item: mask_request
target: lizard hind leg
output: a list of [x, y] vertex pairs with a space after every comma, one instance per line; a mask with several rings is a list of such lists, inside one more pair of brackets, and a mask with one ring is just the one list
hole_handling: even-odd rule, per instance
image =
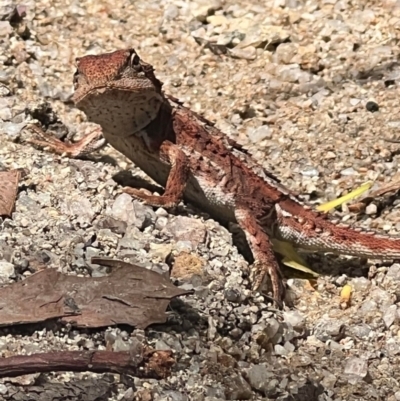
[[271, 280], [273, 293], [273, 299], [279, 306], [284, 296], [284, 287], [282, 281], [282, 277], [277, 259], [276, 259], [272, 244], [268, 236], [259, 224], [251, 210], [246, 207], [235, 206], [235, 216], [239, 225], [244, 232], [248, 243], [254, 258], [254, 262], [251, 268], [251, 273], [250, 277], [252, 284], [253, 290], [259, 290], [266, 278], [269, 276]]

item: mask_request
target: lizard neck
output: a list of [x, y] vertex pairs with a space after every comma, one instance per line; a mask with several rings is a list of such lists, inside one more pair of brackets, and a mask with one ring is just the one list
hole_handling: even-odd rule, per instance
[[160, 105], [159, 110], [155, 118], [147, 125], [140, 131], [139, 136], [141, 136], [147, 147], [149, 151], [157, 151], [161, 145], [163, 141], [168, 140], [174, 143], [176, 142], [175, 134], [173, 128], [173, 108], [170, 104], [167, 99], [164, 98], [164, 101]]

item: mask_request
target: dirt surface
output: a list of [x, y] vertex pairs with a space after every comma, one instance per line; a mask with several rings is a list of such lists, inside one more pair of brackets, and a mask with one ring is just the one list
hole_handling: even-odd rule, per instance
[[[310, 202], [320, 203], [339, 196], [371, 179], [377, 186], [399, 179], [399, 145], [384, 141], [399, 137], [400, 119], [398, 111], [400, 68], [399, 63], [400, 3], [396, 1], [275, 0], [271, 1], [153, 1], [149, 0], [37, 1], [16, 2], [0, 0], [0, 170], [24, 169], [12, 219], [3, 219], [0, 226], [0, 285], [7, 285], [51, 266], [66, 274], [99, 277], [108, 273], [103, 267], [89, 263], [92, 256], [117, 257], [164, 274], [169, 271], [171, 253], [181, 262], [174, 272], [174, 282], [185, 290], [194, 290], [194, 294], [172, 303], [169, 322], [143, 330], [124, 327], [84, 331], [55, 323], [0, 329], [0, 353], [1, 357], [62, 350], [129, 350], [133, 343], [146, 342], [158, 350], [172, 350], [177, 363], [171, 377], [161, 380], [141, 379], [111, 374], [65, 373], [36, 375], [0, 382], [0, 399], [24, 399], [22, 385], [49, 387], [49, 400], [60, 385], [71, 399], [204, 401], [209, 400], [400, 400], [400, 329], [398, 304], [400, 265], [310, 254], [307, 259], [313, 270], [322, 273], [314, 288], [288, 271], [288, 284], [295, 296], [294, 306], [277, 312], [263, 296], [250, 294], [247, 273], [248, 263], [233, 243], [230, 231], [189, 205], [181, 205], [175, 213], [143, 206], [120, 191], [128, 176], [143, 177], [129, 161], [109, 146], [88, 160], [73, 160], [36, 149], [25, 141], [32, 135], [25, 127], [35, 121], [59, 137], [77, 138], [94, 128], [70, 102], [75, 58], [133, 46], [144, 60], [154, 65], [166, 91], [212, 121], [226, 133], [249, 149], [257, 160]], [[384, 201], [371, 203], [359, 217], [344, 208], [336, 213], [344, 221], [394, 234], [400, 230], [399, 202], [395, 196], [386, 196]], [[340, 291], [348, 283], [353, 288], [351, 305], [341, 308]], [[100, 383], [98, 393], [89, 395], [82, 379]]]

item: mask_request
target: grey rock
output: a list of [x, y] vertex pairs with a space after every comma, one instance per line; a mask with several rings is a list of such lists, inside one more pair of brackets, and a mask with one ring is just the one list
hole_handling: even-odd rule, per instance
[[111, 216], [116, 219], [127, 223], [128, 226], [133, 225], [137, 227], [142, 230], [155, 222], [156, 216], [153, 210], [149, 207], [144, 205], [137, 201], [134, 201], [130, 195], [123, 193], [116, 198], [112, 207]]
[[276, 344], [274, 347], [274, 351], [276, 355], [284, 356], [288, 354], [289, 352], [286, 348], [279, 344]]
[[[183, 348], [181, 343], [179, 339], [174, 335], [170, 335], [166, 333], [164, 333], [164, 334], [162, 337], [163, 342], [165, 343], [168, 348], [166, 349], [172, 349], [176, 352], [181, 352]], [[187, 347], [187, 341], [185, 341], [185, 347]], [[196, 343], [198, 343], [198, 340], [196, 340]]]
[[123, 340], [122, 338], [118, 337], [117, 337], [113, 345], [113, 351], [117, 352], [120, 351], [128, 351], [130, 350], [130, 346], [129, 342]]
[[264, 331], [269, 338], [272, 339], [276, 336], [279, 331], [280, 331], [281, 327], [280, 323], [274, 318], [270, 318], [266, 323]]
[[0, 280], [4, 282], [6, 280], [7, 280], [15, 274], [15, 268], [13, 264], [8, 262], [5, 260], [0, 260]]
[[161, 217], [158, 217], [155, 224], [155, 228], [160, 231], [164, 229], [168, 223], [168, 218], [163, 216], [159, 216]]
[[249, 139], [254, 143], [258, 143], [266, 139], [271, 139], [271, 129], [266, 125], [262, 125], [264, 126], [259, 127], [254, 130], [250, 131], [248, 134]]
[[134, 225], [140, 229], [140, 230], [144, 230], [146, 228], [154, 225], [156, 220], [156, 215], [152, 208], [141, 203], [137, 201], [133, 201], [134, 206], [135, 216], [136, 217]]
[[155, 349], [160, 350], [171, 350], [171, 349], [164, 341], [160, 340], [158, 340], [155, 344]]
[[293, 328], [298, 329], [303, 329], [304, 327], [305, 322], [305, 318], [299, 311], [295, 310], [291, 311], [289, 311], [283, 312], [284, 320], [290, 324]]
[[191, 251], [196, 249], [197, 245], [196, 243], [192, 243], [191, 241], [177, 241], [177, 244], [176, 242], [175, 247], [176, 251], [181, 252], [186, 252], [190, 253]]
[[97, 240], [102, 246], [107, 245], [112, 247], [116, 247], [116, 244], [117, 246], [120, 237], [109, 229], [99, 229], [97, 235]]
[[304, 176], [309, 177], [315, 177], [319, 176], [319, 170], [312, 166], [307, 166], [301, 170], [301, 174]]
[[383, 318], [386, 328], [390, 328], [391, 325], [398, 319], [398, 315], [397, 306], [395, 305], [390, 305], [384, 313]]
[[169, 4], [164, 11], [163, 17], [168, 21], [173, 20], [179, 16], [179, 10], [177, 6], [173, 4]]
[[165, 400], [172, 401], [189, 401], [189, 398], [184, 394], [180, 392], [171, 390], [168, 390], [164, 392], [164, 393], [166, 397]]
[[338, 286], [342, 286], [346, 283], [347, 279], [347, 276], [344, 274], [342, 274], [342, 275], [336, 278], [335, 282]]
[[376, 302], [379, 306], [380, 310], [384, 311], [391, 305], [395, 302], [395, 296], [384, 290], [380, 288], [376, 287], [370, 291], [370, 298]]
[[6, 107], [4, 108], [0, 108], [0, 119], [4, 121], [11, 120], [12, 116], [12, 113], [11, 108]]
[[366, 208], [365, 213], [368, 215], [373, 215], [377, 213], [377, 205], [376, 205], [373, 203], [369, 204]]
[[234, 289], [226, 289], [224, 293], [225, 294], [225, 298], [230, 302], [232, 302], [236, 303], [240, 302], [241, 296], [240, 292]]
[[387, 339], [384, 349], [385, 348], [388, 355], [388, 356], [392, 357], [400, 354], [400, 342], [398, 338], [388, 338], [390, 339]]
[[301, 1], [297, 0], [287, 0], [285, 1], [286, 7], [293, 9], [299, 8], [302, 4]]
[[109, 229], [113, 232], [119, 234], [123, 234], [126, 232], [127, 224], [125, 221], [122, 221], [114, 218], [110, 216], [106, 216], [102, 218], [101, 218], [97, 225], [99, 229], [105, 228], [103, 229]]
[[208, 319], [208, 325], [207, 336], [209, 340], [213, 340], [215, 337], [217, 333], [217, 329], [215, 319], [214, 319], [210, 316]]
[[271, 382], [274, 375], [267, 367], [265, 364], [260, 364], [258, 365], [254, 365], [248, 369], [246, 371], [247, 378], [252, 388], [265, 394], [269, 391], [269, 383]]
[[354, 168], [351, 167], [349, 168], [344, 169], [339, 173], [343, 176], [353, 176], [357, 174], [357, 173]]
[[205, 400], [212, 401], [222, 400], [225, 399], [225, 392], [222, 383], [213, 384], [209, 386], [204, 386], [206, 396]]
[[104, 277], [108, 275], [109, 273], [109, 271], [107, 267], [91, 264], [92, 266], [91, 273], [91, 277], [95, 278], [98, 277]]
[[344, 374], [346, 375], [348, 380], [350, 384], [355, 384], [365, 378], [368, 372], [368, 361], [357, 357], [352, 357], [347, 360], [345, 364], [344, 370]]
[[184, 216], [178, 216], [171, 220], [165, 228], [165, 230], [171, 233], [175, 241], [189, 241], [195, 247], [202, 243], [204, 243], [206, 235], [206, 229], [204, 223], [198, 220]]
[[369, 289], [371, 285], [371, 283], [367, 278], [363, 277], [356, 277], [351, 280], [350, 284], [354, 291], [358, 292], [365, 291]]
[[[1, 70], [0, 71], [0, 82], [5, 84], [9, 84], [10, 78], [11, 80], [11, 75], [9, 71]], [[3, 98], [2, 100], [0, 102], [2, 102]]]
[[41, 208], [40, 204], [31, 195], [24, 193], [23, 192], [19, 198], [20, 206], [20, 211], [23, 212], [29, 212], [30, 215], [38, 215]]
[[7, 244], [5, 241], [1, 241], [0, 239], [0, 258], [3, 259], [8, 262], [12, 262], [13, 259], [15, 254], [15, 249]]
[[364, 338], [365, 339], [369, 337], [371, 332], [372, 332], [372, 328], [368, 325], [363, 323], [361, 324], [349, 327], [349, 333], [356, 336], [360, 338]]
[[251, 387], [247, 381], [239, 374], [233, 371], [231, 375], [226, 375], [224, 383], [226, 389], [225, 394], [227, 400], [248, 400], [252, 399], [252, 391]]
[[295, 347], [291, 342], [287, 341], [286, 341], [284, 345], [285, 350], [289, 353], [295, 351]]
[[377, 312], [378, 310], [378, 306], [376, 302], [374, 300], [368, 299], [362, 304], [358, 312], [363, 316], [364, 315], [371, 315]]
[[95, 212], [89, 200], [83, 196], [75, 195], [71, 197], [66, 197], [61, 205], [61, 212], [66, 215], [73, 217], [76, 217], [77, 221], [81, 224], [87, 223], [85, 224], [91, 223], [95, 215]]
[[92, 257], [95, 257], [100, 256], [100, 250], [92, 247], [87, 247], [86, 250], [86, 258], [88, 262], [89, 265], [94, 266], [96, 266], [90, 263]]
[[276, 78], [284, 82], [299, 83], [309, 82], [311, 75], [306, 72], [301, 70], [299, 64], [290, 64], [288, 65], [280, 65], [275, 69]]
[[333, 338], [334, 337], [338, 336], [341, 331], [343, 324], [341, 320], [330, 318], [324, 315], [316, 324], [314, 330], [314, 334], [319, 340], [324, 342]]
[[0, 124], [0, 132], [6, 134], [11, 140], [15, 140], [18, 138], [21, 131], [26, 125], [26, 122], [20, 123], [4, 122], [6, 123]]
[[295, 44], [291, 43], [282, 43], [277, 47], [275, 55], [278, 63], [280, 62], [286, 64], [290, 64], [291, 61], [296, 54], [297, 52], [297, 47]]
[[240, 48], [236, 47], [232, 49], [229, 49], [229, 53], [232, 57], [240, 59], [250, 60], [254, 60], [256, 58], [257, 52], [255, 47], [251, 46], [248, 46], [244, 48]]
[[149, 254], [154, 258], [158, 258], [164, 261], [165, 261], [168, 256], [171, 252], [172, 248], [172, 244], [162, 244], [150, 243], [150, 245]]
[[394, 281], [400, 281], [400, 264], [396, 263], [389, 268], [387, 274], [386, 273], [386, 278]]
[[7, 394], [8, 390], [7, 386], [3, 384], [0, 384], [0, 394], [3, 395]]
[[9, 20], [15, 9], [15, 1], [11, 0], [2, 0], [0, 4], [0, 19], [3, 20]]
[[125, 193], [123, 193], [116, 198], [112, 206], [111, 215], [113, 218], [124, 222], [129, 225], [134, 222], [134, 212], [133, 201], [132, 197]]
[[120, 239], [118, 243], [118, 251], [128, 251], [130, 250], [139, 251], [145, 247], [146, 245], [146, 241], [137, 239], [133, 239], [124, 237], [125, 238]]
[[0, 37], [5, 37], [9, 35], [13, 32], [13, 28], [12, 27], [8, 21], [0, 21]]
[[210, 0], [212, 1], [200, 0], [202, 1], [198, 1], [190, 3], [190, 8], [193, 15], [197, 20], [202, 22], [206, 22], [206, 18], [210, 15], [214, 14], [216, 10], [219, 10], [222, 6], [222, 4], [220, 0]]

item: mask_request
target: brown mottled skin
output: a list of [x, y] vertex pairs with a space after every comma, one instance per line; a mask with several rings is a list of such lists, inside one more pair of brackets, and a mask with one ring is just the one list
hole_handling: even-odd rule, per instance
[[[172, 207], [178, 204], [182, 198], [196, 205], [218, 219], [236, 221], [244, 231], [255, 260], [252, 277], [254, 287], [258, 288], [268, 274], [271, 279], [275, 299], [281, 299], [283, 291], [278, 264], [271, 243], [270, 238], [282, 239], [305, 249], [381, 259], [400, 258], [400, 239], [364, 231], [335, 223], [303, 203], [274, 177], [263, 169], [245, 150], [214, 127], [210, 122], [183, 106], [176, 99], [163, 94], [161, 82], [155, 77], [152, 66], [142, 61], [133, 49], [127, 49], [97, 56], [88, 56], [77, 59], [77, 69], [74, 80], [75, 86], [74, 103], [85, 112], [89, 120], [100, 125], [104, 136], [110, 144], [130, 159], [153, 179], [166, 188], [163, 196], [155, 196], [134, 188], [125, 188], [126, 192], [150, 205], [161, 207]], [[78, 154], [87, 147], [87, 142], [72, 147], [59, 143], [52, 146], [56, 151]]]

